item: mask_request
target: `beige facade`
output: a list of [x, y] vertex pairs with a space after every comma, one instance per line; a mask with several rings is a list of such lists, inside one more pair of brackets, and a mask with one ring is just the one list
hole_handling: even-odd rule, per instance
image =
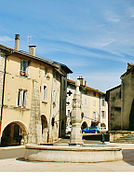
[[[60, 130], [61, 126], [61, 121], [65, 121], [65, 116], [66, 112], [64, 108], [61, 108], [61, 104], [66, 104], [65, 99], [66, 95], [66, 91], [63, 91], [63, 78], [66, 83], [67, 72], [68, 73], [72, 72], [69, 68], [64, 65], [46, 60], [35, 56], [30, 52], [30, 54], [22, 52], [17, 49], [13, 49], [0, 45], [0, 47], [2, 54], [6, 54], [1, 56], [0, 63], [6, 63], [5, 70], [1, 70], [1, 73], [5, 74], [5, 79], [3, 74], [0, 74], [3, 78], [0, 83], [1, 92], [0, 96], [1, 108], [2, 112], [1, 123], [1, 131], [2, 143], [16, 144], [17, 143], [26, 144], [27, 142], [40, 144], [41, 143], [53, 142], [61, 136], [64, 135], [64, 131]], [[64, 118], [60, 119], [62, 115]], [[62, 95], [63, 98], [61, 98], [61, 93]], [[34, 51], [35, 54], [35, 48]]]
[[[103, 129], [108, 130], [108, 108], [107, 103], [105, 100], [105, 93], [87, 86], [86, 81], [84, 84], [82, 76], [77, 79], [80, 80], [81, 84], [80, 87], [81, 105], [81, 115], [82, 121], [81, 126], [82, 128], [89, 127], [91, 126], [93, 122], [98, 123], [98, 125], [99, 129]], [[67, 116], [67, 127], [69, 126], [71, 121], [72, 103], [74, 93], [75, 89], [75, 81], [69, 80], [68, 78], [67, 83], [68, 83], [67, 88], [67, 112], [66, 110]]]

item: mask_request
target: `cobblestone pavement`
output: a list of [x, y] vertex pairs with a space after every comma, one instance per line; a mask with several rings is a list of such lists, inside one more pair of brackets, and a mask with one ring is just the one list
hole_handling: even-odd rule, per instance
[[53, 162], [32, 162], [24, 161], [23, 158], [18, 157], [20, 158], [1, 159], [0, 162], [0, 172], [134, 172], [134, 145], [132, 144], [124, 144], [126, 145], [120, 144], [111, 144], [123, 148], [123, 160], [119, 161], [108, 162], [90, 163], [73, 163]]

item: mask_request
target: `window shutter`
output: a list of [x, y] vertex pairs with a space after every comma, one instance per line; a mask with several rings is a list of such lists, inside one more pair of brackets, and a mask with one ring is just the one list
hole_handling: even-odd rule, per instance
[[22, 106], [25, 107], [26, 107], [26, 98], [27, 92], [25, 91], [23, 91], [23, 101]]

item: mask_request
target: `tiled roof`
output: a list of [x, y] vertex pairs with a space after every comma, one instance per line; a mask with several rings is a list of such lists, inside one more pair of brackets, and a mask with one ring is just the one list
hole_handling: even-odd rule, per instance
[[[105, 93], [101, 91], [100, 91], [97, 89], [92, 88], [88, 86], [82, 85], [79, 86], [85, 89], [83, 90], [86, 90], [96, 92], [102, 95], [105, 95]], [[70, 84], [71, 84], [75, 86], [75, 81], [68, 79], [67, 78], [67, 82]]]
[[49, 60], [45, 58], [42, 58], [37, 56], [33, 56], [24, 51], [19, 50], [19, 51], [5, 46], [1, 44], [0, 45], [0, 49], [2, 49], [8, 52], [11, 52], [13, 54], [17, 54], [31, 58], [37, 61], [40, 61], [45, 63], [56, 68], [60, 68], [59, 67], [63, 69], [68, 73], [72, 73], [72, 72], [66, 65], [53, 61]]

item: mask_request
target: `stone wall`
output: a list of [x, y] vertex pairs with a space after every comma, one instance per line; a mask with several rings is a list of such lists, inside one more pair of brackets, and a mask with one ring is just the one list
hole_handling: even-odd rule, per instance
[[117, 87], [113, 89], [108, 92], [107, 93], [109, 97], [108, 98], [108, 107], [109, 115], [108, 122], [109, 130], [120, 130], [121, 128], [121, 86]]
[[31, 114], [30, 121], [29, 130], [28, 139], [28, 143], [33, 144], [40, 144], [41, 140], [41, 123], [40, 108], [40, 98], [39, 93], [40, 89], [38, 88], [40, 88], [39, 83], [33, 80], [33, 88], [32, 86], [33, 90], [32, 98], [31, 109]]
[[131, 71], [127, 71], [127, 73], [123, 76], [122, 77], [122, 129], [127, 130], [134, 130], [134, 69], [133, 67]]
[[127, 131], [123, 130], [125, 131], [121, 130], [119, 131], [111, 131], [109, 132], [110, 136], [110, 142], [114, 142], [118, 139], [122, 137], [123, 137], [134, 134], [134, 132], [130, 131]]

